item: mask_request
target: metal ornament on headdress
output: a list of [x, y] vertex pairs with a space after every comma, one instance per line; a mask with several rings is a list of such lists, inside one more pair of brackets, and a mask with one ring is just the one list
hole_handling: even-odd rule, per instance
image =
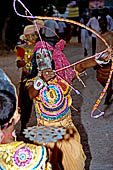
[[38, 143], [44, 143], [46, 144], [50, 142], [57, 142], [57, 140], [62, 139], [65, 134], [66, 134], [66, 130], [62, 127], [52, 127], [38, 126], [40, 127], [36, 126], [32, 126], [34, 127], [28, 127], [26, 130], [25, 128], [23, 134], [25, 134], [25, 137], [31, 139], [29, 140], [34, 141]]

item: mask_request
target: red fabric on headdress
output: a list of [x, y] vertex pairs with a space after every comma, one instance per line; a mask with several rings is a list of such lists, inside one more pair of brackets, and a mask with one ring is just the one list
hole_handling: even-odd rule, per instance
[[[69, 66], [70, 64], [65, 55], [62, 51], [63, 50], [65, 45], [66, 45], [66, 42], [63, 40], [61, 40], [57, 43], [56, 44], [53, 52], [52, 59], [54, 60], [55, 64], [55, 70], [62, 68], [66, 66]], [[59, 77], [60, 76], [69, 83], [71, 84], [73, 79], [74, 79], [75, 75], [75, 73], [71, 67], [66, 69], [65, 69], [58, 72]]]

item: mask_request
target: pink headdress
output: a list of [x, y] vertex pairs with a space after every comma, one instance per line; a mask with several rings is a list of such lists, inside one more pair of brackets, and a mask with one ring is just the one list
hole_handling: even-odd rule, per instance
[[[43, 41], [41, 42], [42, 41], [37, 42], [35, 46], [33, 51], [35, 52], [37, 50], [41, 48], [41, 49], [45, 49], [44, 48], [48, 50], [53, 51], [52, 59], [54, 60], [55, 64], [55, 68], [56, 70], [67, 66], [70, 65], [70, 64], [65, 55], [62, 51], [63, 50], [65, 45], [66, 45], [66, 42], [63, 40], [61, 40], [57, 43], [56, 43], [55, 47], [53, 47], [49, 44], [48, 43]], [[75, 73], [71, 67], [69, 68], [58, 72], [59, 77], [60, 76], [69, 83], [72, 83], [73, 78], [75, 77]], [[58, 80], [61, 80], [58, 78], [57, 76]]]
[[[56, 44], [53, 52], [52, 59], [54, 60], [55, 64], [55, 68], [56, 70], [67, 66], [70, 65], [70, 64], [65, 55], [62, 51], [63, 50], [65, 45], [66, 45], [66, 42], [63, 40], [61, 40], [57, 43]], [[58, 76], [59, 75], [65, 80], [69, 83], [72, 83], [73, 78], [75, 77], [75, 73], [71, 67], [69, 68], [58, 72]]]

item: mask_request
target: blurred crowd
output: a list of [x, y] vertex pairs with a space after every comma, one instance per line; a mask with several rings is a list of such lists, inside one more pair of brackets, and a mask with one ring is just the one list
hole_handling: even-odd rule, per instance
[[[101, 34], [102, 30], [101, 25], [101, 18], [105, 18], [103, 19], [107, 20], [107, 31], [113, 31], [113, 20], [112, 16], [110, 16], [109, 10], [108, 8], [104, 8], [102, 12], [100, 13], [98, 9], [93, 10], [91, 14], [87, 11], [84, 12], [81, 18], [80, 22], [91, 28], [98, 33]], [[84, 51], [84, 56], [87, 56], [88, 55], [88, 51], [90, 47], [90, 44], [89, 39], [91, 35], [92, 38], [92, 54], [93, 56], [96, 52], [96, 37], [97, 39], [96, 35], [83, 28], [81, 28], [81, 40]]]
[[[63, 39], [68, 43], [69, 43], [72, 37], [72, 36], [76, 38], [77, 36], [78, 43], [82, 43], [83, 50], [83, 54], [84, 56], [88, 56], [89, 50], [92, 49], [92, 54], [93, 56], [96, 52], [96, 35], [92, 33], [86, 29], [82, 27], [78, 26], [74, 24], [63, 21], [48, 20], [44, 20], [44, 26], [41, 32], [42, 37], [46, 40], [52, 44], [50, 45], [53, 45], [61, 39]], [[101, 30], [99, 22], [100, 18], [106, 18], [107, 20], [107, 30], [109, 31], [113, 31], [113, 19], [110, 12], [108, 8], [104, 8], [100, 10], [99, 9], [95, 9], [91, 11], [89, 9], [85, 9], [83, 13], [80, 15], [79, 19], [72, 18], [68, 18], [66, 19], [71, 19], [79, 22], [82, 24], [83, 24], [92, 29], [98, 33], [101, 34]], [[49, 11], [49, 13], [46, 9], [44, 12], [44, 16], [46, 16], [51, 17], [51, 16], [65, 19], [63, 15], [61, 14], [57, 14], [52, 12], [54, 11]], [[91, 38], [91, 46], [90, 43], [90, 36]]]

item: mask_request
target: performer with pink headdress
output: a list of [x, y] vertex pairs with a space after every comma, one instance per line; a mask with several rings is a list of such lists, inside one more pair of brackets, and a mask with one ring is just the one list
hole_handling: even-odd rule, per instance
[[[33, 99], [37, 118], [37, 126], [44, 126], [49, 127], [47, 126], [56, 127], [64, 127], [66, 130], [66, 134], [65, 134], [63, 139], [59, 140], [55, 143], [48, 143], [47, 145], [50, 149], [51, 147], [52, 155], [51, 160], [53, 167], [54, 170], [58, 169], [58, 161], [62, 164], [64, 169], [67, 170], [71, 169], [74, 170], [79, 170], [77, 169], [83, 170], [85, 165], [85, 160], [86, 158], [80, 142], [80, 137], [78, 132], [72, 121], [71, 116], [70, 105], [71, 107], [72, 100], [70, 96], [70, 89], [69, 85], [58, 76], [57, 75], [56, 76], [54, 71], [52, 71], [53, 61], [54, 61], [55, 68], [58, 69], [66, 66], [70, 64], [69, 63], [64, 54], [62, 51], [63, 50], [65, 45], [65, 40], [61, 40], [53, 47], [49, 44], [46, 42], [37, 42], [34, 48], [34, 56], [32, 60], [33, 68], [31, 76], [33, 76], [33, 78], [29, 79], [27, 82], [26, 86], [27, 86], [30, 98]], [[75, 73], [72, 68], [68, 68], [70, 69], [63, 70], [59, 72], [59, 75], [70, 84], [75, 77]], [[60, 152], [62, 153], [62, 158], [59, 157], [61, 157]]]
[[[80, 140], [80, 136], [77, 130], [72, 121], [70, 108], [72, 101], [70, 94], [70, 86], [73, 80], [76, 76], [75, 72], [71, 66], [67, 69], [60, 69], [70, 65], [69, 61], [67, 60], [65, 55], [63, 51], [65, 44], [66, 44], [64, 40], [61, 40], [53, 47], [46, 42], [37, 42], [34, 48], [34, 56], [32, 59], [32, 72], [26, 84], [28, 91], [30, 99], [33, 99], [34, 104], [37, 118], [37, 126], [41, 126], [52, 127], [63, 127], [66, 129], [66, 133], [63, 138], [64, 139], [59, 140], [55, 143], [50, 142], [46, 145], [52, 150], [52, 159], [53, 169], [57, 170], [58, 163], [62, 163], [64, 170], [83, 170], [85, 166], [85, 161], [86, 157], [82, 148]], [[93, 58], [88, 59], [82, 62], [75, 65], [76, 72], [81, 72], [88, 68], [95, 66], [98, 63], [99, 59], [103, 62], [106, 60], [106, 52], [98, 55]], [[60, 156], [59, 153], [62, 153], [62, 157], [59, 161]], [[59, 69], [58, 73], [54, 71]]]

